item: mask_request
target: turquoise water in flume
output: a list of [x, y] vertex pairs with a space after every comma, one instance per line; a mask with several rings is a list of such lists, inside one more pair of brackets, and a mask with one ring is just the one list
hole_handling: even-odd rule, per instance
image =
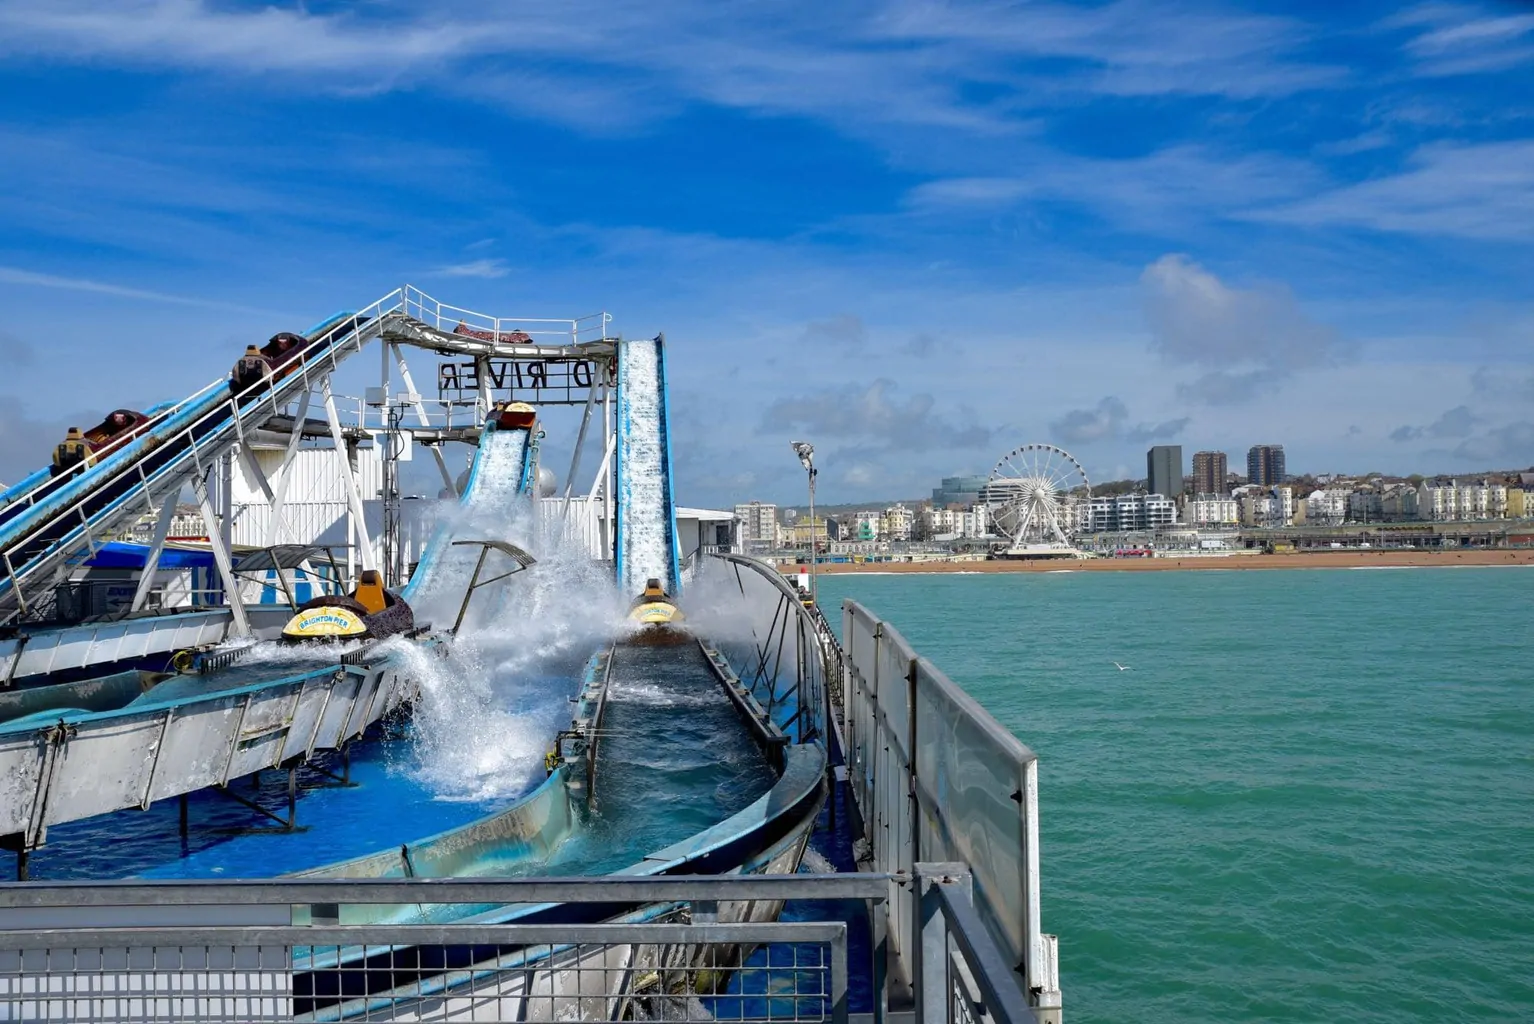
[[890, 622], [1040, 755], [1044, 929], [1059, 935], [1062, 987], [1068, 1020], [1125, 1021], [1534, 1021], [1534, 569], [1500, 568], [821, 577], [821, 603], [835, 619], [843, 597], [853, 597]]

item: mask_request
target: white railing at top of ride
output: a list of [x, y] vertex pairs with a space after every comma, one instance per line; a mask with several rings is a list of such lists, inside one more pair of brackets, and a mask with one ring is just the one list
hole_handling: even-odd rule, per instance
[[[258, 384], [218, 404], [170, 436], [158, 439], [159, 446], [186, 438], [195, 470], [200, 470], [215, 457], [200, 450], [194, 435], [214, 417], [233, 416], [237, 439], [243, 439], [242, 423], [263, 411], [267, 418], [281, 413], [299, 392], [290, 386], [295, 378], [311, 390], [338, 368], [341, 348], [348, 354], [369, 339], [359, 339], [359, 333], [392, 313], [401, 313], [441, 327], [445, 318], [501, 334], [518, 330], [571, 339], [571, 343], [600, 339], [612, 317], [605, 312], [570, 320], [498, 318], [445, 305], [409, 284], [389, 293], [333, 325], [325, 334], [333, 333], [349, 323], [353, 325], [352, 335], [339, 346], [328, 346], [323, 358], [303, 360], [280, 384], [265, 391], [241, 412], [239, 403], [264, 385]], [[140, 443], [153, 433], [154, 424], [161, 424], [206, 400], [211, 392], [227, 387], [228, 378], [223, 375], [149, 420], [149, 428], [95, 461], [98, 465], [119, 460], [125, 463], [148, 452]], [[59, 511], [58, 515], [74, 515], [85, 532], [87, 543], [94, 546], [90, 518], [82, 508], [92, 495], [87, 494], [74, 504]], [[139, 465], [140, 484], [148, 491], [152, 481], [159, 481], [186, 461], [180, 456], [148, 476]], [[51, 482], [16, 500], [32, 506], [75, 477], [59, 477], [60, 483]], [[4, 549], [2, 568], [15, 589], [20, 582], [12, 556], [21, 544]], [[222, 450], [229, 444], [228, 439], [212, 442], [212, 447]], [[359, 408], [359, 424], [365, 423], [365, 413]], [[523, 325], [533, 325], [535, 330], [527, 331]], [[147, 499], [145, 512], [152, 510]], [[286, 398], [277, 401], [279, 392]]]
[[406, 285], [402, 290], [401, 310], [404, 314], [441, 330], [451, 332], [461, 324], [468, 328], [497, 336], [521, 332], [535, 339], [559, 338], [569, 344], [597, 341], [607, 338], [607, 328], [612, 319], [610, 314], [601, 312], [572, 319], [556, 318], [499, 317], [445, 304], [412, 286]]
[[[548, 318], [500, 318], [444, 304], [415, 287], [406, 285], [389, 293], [356, 313], [350, 319], [365, 318], [370, 323], [392, 313], [402, 313], [448, 331], [462, 322], [473, 329], [505, 334], [521, 331], [535, 337], [558, 336], [572, 344], [602, 339], [613, 317], [605, 312], [572, 319]], [[154, 414], [130, 441], [113, 443], [91, 460], [98, 465], [114, 457], [135, 440], [188, 409], [206, 400], [209, 394], [227, 387], [228, 374], [215, 379], [184, 399]], [[13, 503], [33, 506], [72, 481], [75, 477], [59, 477], [48, 481], [15, 499]], [[358, 410], [356, 425], [364, 429], [388, 429], [384, 411], [380, 407], [377, 428], [368, 427], [365, 400], [356, 399]], [[449, 401], [425, 399], [425, 404], [443, 406], [444, 427], [455, 427]], [[419, 423], [401, 423], [405, 428]], [[192, 427], [203, 422], [200, 418]]]

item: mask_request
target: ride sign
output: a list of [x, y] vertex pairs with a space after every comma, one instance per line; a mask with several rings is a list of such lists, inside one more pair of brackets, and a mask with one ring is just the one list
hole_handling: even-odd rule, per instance
[[605, 369], [609, 385], [617, 383], [612, 363], [573, 358], [569, 359], [506, 360], [488, 360], [440, 363], [438, 369], [438, 396], [463, 398], [477, 394], [482, 386], [498, 393], [509, 392], [512, 398], [523, 398], [535, 404], [556, 404], [584, 402], [589, 389], [600, 382]]

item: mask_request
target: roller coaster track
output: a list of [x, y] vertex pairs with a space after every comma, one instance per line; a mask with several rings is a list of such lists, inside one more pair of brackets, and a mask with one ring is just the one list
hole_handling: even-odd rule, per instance
[[[300, 361], [285, 368], [271, 385], [258, 384], [235, 396], [229, 393], [226, 378], [218, 378], [187, 399], [157, 413], [143, 432], [83, 472], [53, 481], [37, 472], [3, 494], [10, 502], [0, 504], [0, 626], [22, 620], [39, 595], [55, 584], [59, 574], [81, 563], [123, 527], [173, 501], [185, 485], [192, 484], [208, 517], [207, 480], [209, 471], [248, 435], [282, 414], [290, 403], [318, 387], [324, 391], [334, 434], [339, 434], [328, 379], [343, 361], [376, 339], [478, 358], [611, 357], [615, 344], [605, 337], [606, 313], [575, 320], [502, 319], [444, 305], [408, 285], [355, 312], [338, 314], [313, 330]], [[215, 543], [215, 556], [227, 563], [228, 553]]]

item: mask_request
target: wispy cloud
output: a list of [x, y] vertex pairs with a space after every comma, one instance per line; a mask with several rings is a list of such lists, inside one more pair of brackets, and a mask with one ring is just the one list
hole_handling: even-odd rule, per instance
[[1132, 427], [1126, 426], [1129, 415], [1125, 402], [1111, 395], [1103, 398], [1090, 408], [1072, 409], [1049, 424], [1050, 436], [1063, 444], [1088, 445], [1108, 441], [1121, 441], [1135, 445], [1162, 440], [1169, 440], [1181, 434], [1191, 421], [1191, 417], [1182, 417], [1155, 424], [1142, 423]]
[[939, 179], [916, 187], [907, 195], [907, 203], [914, 211], [941, 214], [969, 211], [984, 213], [1039, 201], [1061, 201], [1082, 204], [1105, 216], [1138, 227], [1186, 226], [1190, 218], [1230, 216], [1303, 196], [1320, 182], [1319, 170], [1302, 159], [1271, 153], [1231, 153], [1195, 145], [1177, 145], [1141, 157], [1107, 160], [1041, 153], [1023, 175]]
[[989, 443], [993, 431], [976, 425], [958, 425], [939, 414], [936, 399], [929, 393], [916, 393], [902, 399], [894, 382], [880, 378], [865, 387], [856, 384], [781, 398], [771, 404], [762, 415], [759, 432], [775, 434], [796, 427], [818, 438], [862, 446], [862, 451], [888, 454], [949, 448], [976, 448]]
[[484, 258], [462, 263], [437, 267], [429, 272], [430, 276], [460, 278], [497, 279], [510, 275], [511, 269], [503, 259], [495, 258]]
[[1410, 28], [1418, 31], [1402, 47], [1414, 59], [1420, 73], [1436, 76], [1479, 74], [1501, 71], [1534, 62], [1534, 13], [1512, 13], [1507, 7], [1493, 12], [1480, 5], [1433, 3], [1411, 8], [1386, 20], [1382, 26], [1388, 28]]
[[[1298, 20], [1164, 7], [1133, 0], [1086, 8], [1065, 4], [939, 6], [896, 0], [832, 7], [800, 2], [737, 5], [726, 20], [705, 0], [619, 5], [580, 0], [544, 7], [471, 2], [348, 8], [335, 14], [294, 7], [228, 8], [200, 0], [127, 0], [107, 6], [85, 0], [13, 0], [0, 8], [0, 54], [253, 77], [273, 92], [316, 88], [339, 94], [427, 88], [471, 94], [533, 114], [541, 104], [570, 122], [596, 128], [618, 108], [630, 119], [668, 113], [681, 99], [738, 108], [825, 117], [843, 123], [917, 124], [979, 132], [1015, 130], [1027, 119], [1023, 95], [1272, 96], [1337, 83], [1346, 72], [1302, 56], [1313, 30]], [[990, 103], [974, 103], [965, 93], [970, 84], [1009, 94]], [[1153, 42], [1144, 30], [1152, 20], [1158, 28]]]
[[1389, 436], [1392, 441], [1401, 442], [1413, 441], [1424, 438], [1461, 438], [1468, 437], [1482, 419], [1466, 405], [1460, 405], [1444, 412], [1432, 423], [1425, 426], [1402, 426], [1391, 432]]
[[1311, 226], [1349, 225], [1384, 231], [1483, 239], [1528, 240], [1534, 233], [1534, 140], [1521, 139], [1477, 144], [1440, 143], [1421, 147], [1412, 155], [1406, 170], [1355, 184], [1335, 187], [1312, 198], [1249, 212], [1251, 219]]
[[0, 283], [14, 285], [86, 292], [119, 298], [248, 313], [264, 314], [271, 311], [188, 296], [170, 294], [87, 279], [56, 276], [8, 266], [0, 266]]

